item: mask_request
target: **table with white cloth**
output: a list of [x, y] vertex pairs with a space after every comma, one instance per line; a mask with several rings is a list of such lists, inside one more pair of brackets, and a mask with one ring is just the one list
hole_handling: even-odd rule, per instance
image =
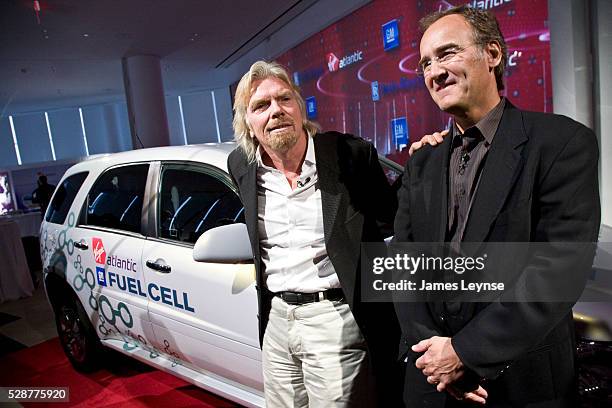
[[9, 219], [0, 218], [0, 303], [11, 300], [32, 296], [34, 287], [26, 259], [24, 248], [22, 243], [20, 227], [16, 221]]
[[5, 215], [0, 218], [1, 219], [6, 219], [14, 221], [18, 224], [20, 231], [20, 236], [23, 237], [30, 237], [28, 236], [38, 237], [41, 224], [41, 215], [39, 211], [35, 212], [25, 213]]

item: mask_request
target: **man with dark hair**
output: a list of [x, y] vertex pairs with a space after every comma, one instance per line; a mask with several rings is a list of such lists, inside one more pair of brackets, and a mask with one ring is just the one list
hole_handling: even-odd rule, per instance
[[228, 158], [229, 171], [238, 188], [245, 210], [245, 218], [254, 256], [259, 305], [259, 322], [266, 407], [369, 407], [375, 404], [370, 398], [373, 387], [371, 371], [377, 379], [378, 406], [396, 407], [401, 401], [396, 360], [399, 331], [392, 304], [360, 303], [360, 242], [383, 241], [382, 224], [391, 225], [397, 205], [396, 199], [379, 163], [375, 148], [364, 140], [336, 132], [319, 133], [316, 125], [307, 119], [304, 101], [284, 68], [275, 63], [257, 61], [241, 79], [236, 90], [233, 125], [239, 146]]
[[45, 218], [44, 217], [52, 195], [56, 186], [48, 184], [47, 178], [44, 174], [40, 174], [37, 181], [38, 187], [33, 191], [32, 196], [32, 202], [40, 205], [41, 217]]
[[[506, 58], [506, 46], [495, 17], [488, 12], [463, 6], [436, 13], [424, 19], [418, 68], [433, 99], [440, 109], [451, 114], [455, 122], [449, 135], [438, 147], [426, 146], [415, 152], [407, 164], [399, 197], [394, 242], [448, 242], [454, 245], [464, 242], [484, 243], [505, 242], [572, 243], [569, 250], [545, 259], [539, 264], [528, 263], [520, 273], [530, 279], [543, 269], [558, 283], [569, 279], [568, 273], [581, 274], [580, 270], [569, 272], [566, 267], [579, 255], [570, 248], [597, 241], [600, 219], [598, 184], [598, 147], [593, 131], [570, 119], [559, 115], [521, 111], [500, 95]], [[396, 309], [402, 330], [402, 355], [407, 363], [404, 396], [407, 407], [463, 406], [466, 399], [493, 407], [574, 407], [576, 392], [575, 340], [571, 309], [574, 301], [507, 302], [498, 299], [488, 303], [433, 302], [425, 303], [396, 302]], [[539, 294], [554, 282], [531, 280], [529, 290]], [[593, 259], [594, 251], [588, 249], [582, 259], [585, 265]]]

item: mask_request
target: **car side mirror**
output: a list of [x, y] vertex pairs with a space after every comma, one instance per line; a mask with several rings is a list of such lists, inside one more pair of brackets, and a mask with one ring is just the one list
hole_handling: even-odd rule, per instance
[[199, 262], [222, 263], [234, 263], [252, 260], [253, 256], [247, 229], [245, 223], [235, 223], [210, 229], [202, 234], [196, 242], [193, 249], [193, 259]]

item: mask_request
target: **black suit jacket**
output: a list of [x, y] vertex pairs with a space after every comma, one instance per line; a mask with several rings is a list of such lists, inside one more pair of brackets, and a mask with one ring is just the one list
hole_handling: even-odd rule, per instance
[[[360, 303], [361, 282], [360, 273], [361, 242], [379, 242], [383, 240], [381, 226], [392, 225], [397, 205], [396, 196], [391, 188], [381, 167], [374, 147], [360, 138], [336, 132], [327, 132], [313, 136], [319, 185], [321, 192], [325, 241], [327, 252], [337, 274], [347, 302], [366, 340], [375, 372], [379, 379], [392, 375], [385, 383], [387, 398], [394, 392], [399, 395], [399, 384], [395, 388], [391, 385], [397, 381], [395, 364], [399, 328], [392, 305], [379, 303]], [[249, 163], [241, 150], [236, 148], [228, 157], [228, 169], [237, 187], [245, 209], [245, 218], [254, 256], [259, 307], [259, 331], [261, 343], [267, 325], [271, 304], [272, 295], [265, 287], [264, 270], [259, 246], [257, 188], [256, 182], [257, 166], [255, 162]]]
[[[600, 208], [598, 186], [598, 150], [596, 138], [590, 129], [566, 117], [549, 114], [521, 111], [507, 102], [501, 121], [486, 160], [470, 213], [463, 240], [469, 242], [596, 242], [600, 223]], [[575, 343], [571, 307], [573, 303], [503, 303], [498, 301], [489, 303], [463, 303], [451, 314], [443, 303], [395, 303], [402, 331], [401, 355], [408, 357], [404, 398], [410, 407], [455, 405], [448, 395], [437, 393], [413, 365], [418, 355], [409, 350], [409, 346], [434, 335], [451, 337], [453, 346], [470, 373], [485, 379], [484, 386], [489, 392], [488, 406], [527, 406], [538, 403], [550, 404], [542, 406], [568, 406], [576, 390], [574, 356]], [[444, 242], [447, 225], [448, 197], [448, 168], [451, 140], [448, 136], [439, 148], [428, 146], [418, 151], [407, 163], [399, 198], [399, 207], [395, 222], [395, 242]], [[548, 260], [549, 271], [565, 271], [565, 262], [577, 255], [569, 252]], [[585, 265], [592, 261], [594, 253], [589, 248]], [[555, 276], [562, 280], [568, 276]]]

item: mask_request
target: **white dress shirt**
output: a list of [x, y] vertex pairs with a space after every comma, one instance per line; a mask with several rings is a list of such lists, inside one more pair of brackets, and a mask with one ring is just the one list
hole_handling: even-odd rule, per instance
[[257, 151], [258, 168], [257, 173], [258, 222], [261, 255], [265, 268], [266, 285], [271, 292], [289, 291], [309, 293], [340, 287], [339, 280], [326, 251], [324, 233], [321, 194], [319, 187], [313, 139], [308, 137], [307, 152], [302, 166], [297, 188], [293, 190], [282, 171], [264, 164], [261, 155], [260, 147]]

